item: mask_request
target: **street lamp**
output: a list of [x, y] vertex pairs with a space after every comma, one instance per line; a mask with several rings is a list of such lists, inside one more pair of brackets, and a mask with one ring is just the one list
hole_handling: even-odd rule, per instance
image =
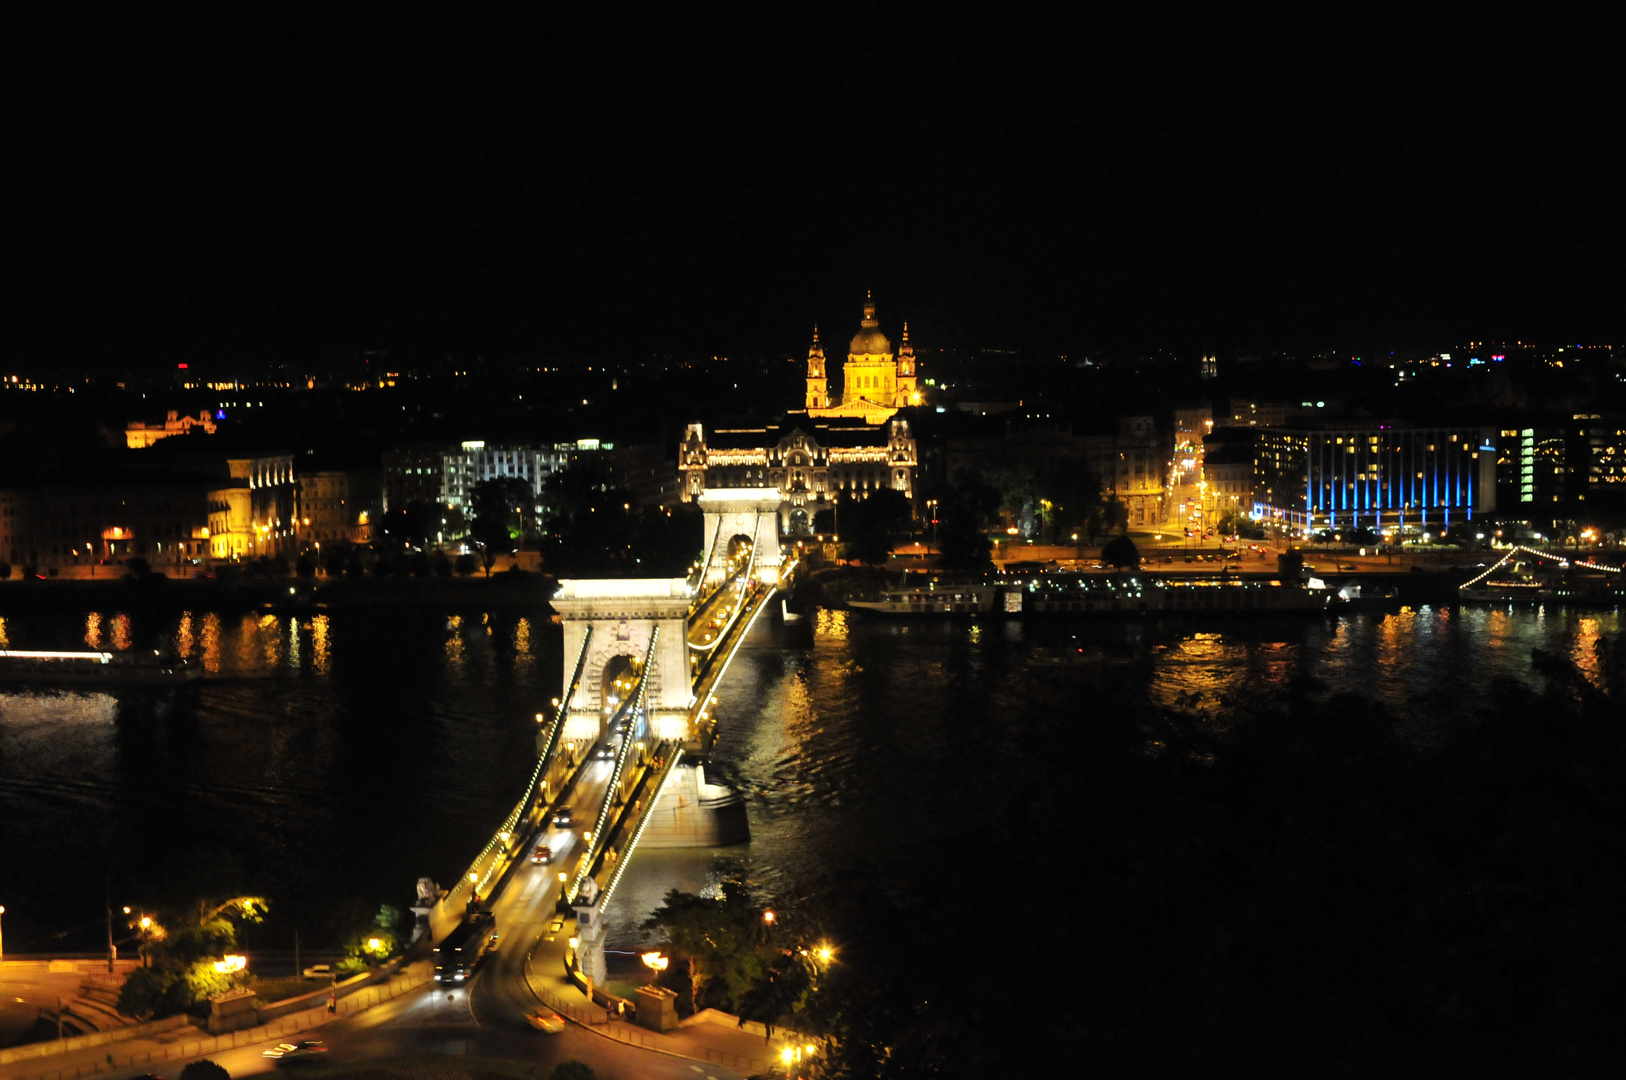
[[642, 954], [641, 958], [644, 965], [652, 971], [652, 981], [668, 968], [670, 963], [669, 958], [664, 957], [657, 951]]

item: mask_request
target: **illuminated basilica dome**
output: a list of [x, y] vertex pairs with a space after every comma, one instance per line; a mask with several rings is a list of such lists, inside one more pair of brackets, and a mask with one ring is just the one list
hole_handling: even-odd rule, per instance
[[849, 355], [856, 357], [868, 356], [872, 357], [885, 356], [890, 358], [892, 354], [892, 346], [885, 334], [881, 332], [875, 315], [876, 307], [872, 298], [866, 297], [860, 331], [852, 338], [849, 349]]
[[880, 329], [873, 296], [866, 293], [859, 332], [851, 340], [849, 352], [842, 366], [841, 396], [833, 400], [826, 369], [826, 359], [816, 328], [808, 356], [806, 407], [812, 417], [850, 417], [875, 426], [886, 422], [898, 409], [922, 404], [922, 398], [918, 390], [915, 353], [909, 342], [908, 325], [904, 325], [901, 351], [894, 357], [892, 342]]

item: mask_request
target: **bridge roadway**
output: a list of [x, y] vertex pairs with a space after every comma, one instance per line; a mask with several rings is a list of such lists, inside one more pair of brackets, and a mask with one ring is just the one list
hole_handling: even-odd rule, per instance
[[[547, 994], [550, 1004], [587, 1010], [591, 1004], [566, 976], [566, 951], [575, 920], [567, 916], [554, 931], [561, 871], [573, 878], [577, 862], [590, 848], [584, 835], [607, 795], [614, 762], [594, 758], [583, 765], [567, 802], [577, 813], [572, 828], [558, 829], [545, 821], [514, 850], [517, 863], [505, 876], [493, 906], [499, 946], [465, 987], [447, 990], [431, 983], [400, 998], [310, 1032], [331, 1048], [325, 1065], [395, 1057], [497, 1057], [531, 1062], [545, 1069], [572, 1058], [589, 1063], [600, 1076], [695, 1080], [742, 1080], [746, 1071], [643, 1050], [569, 1024], [563, 1033], [547, 1034], [531, 1029], [525, 1015]], [[721, 617], [713, 650], [731, 654], [744, 632], [738, 616], [749, 615], [756, 591], [739, 586], [743, 565], [695, 611], [690, 625], [703, 627]], [[674, 1047], [713, 1053], [713, 1061], [773, 1056], [775, 1048], [758, 1045], [742, 1033], [710, 1031], [706, 1042], [727, 1044], [728, 1059], [694, 1039], [690, 1048], [673, 1039]], [[233, 1076], [265, 1073], [274, 1066], [261, 1054], [279, 1040], [274, 1039], [212, 1055]], [[699, 666], [701, 691], [721, 676], [721, 669], [704, 660]], [[555, 853], [550, 866], [530, 863], [530, 852], [543, 842]], [[476, 869], [498, 862], [494, 850], [476, 861]], [[108, 1074], [115, 1080], [141, 1075], [141, 1070], [122, 1070]], [[461, 881], [448, 903], [468, 888]]]
[[[565, 951], [574, 921], [567, 917], [560, 932], [547, 942], [560, 890], [558, 872], [571, 869], [584, 844], [582, 818], [605, 797], [613, 762], [595, 759], [584, 766], [569, 804], [582, 812], [573, 828], [542, 827], [528, 841], [523, 865], [516, 867], [493, 906], [499, 945], [464, 989], [436, 988], [433, 983], [352, 1017], [310, 1031], [308, 1037], [320, 1038], [331, 1048], [323, 1066], [390, 1058], [489, 1057], [530, 1062], [546, 1072], [565, 1059], [586, 1061], [600, 1077], [660, 1080], [742, 1080], [744, 1071], [651, 1052], [591, 1032], [572, 1022], [562, 1033], [550, 1034], [531, 1029], [525, 1014], [539, 1003], [533, 986], [568, 1004], [586, 1007], [586, 998], [564, 978]], [[275, 1066], [261, 1054], [280, 1040], [274, 1039], [210, 1055], [234, 1077], [266, 1073]], [[532, 865], [528, 855], [537, 843], [547, 843], [556, 854], [553, 865]], [[143, 1075], [145, 1068], [107, 1074], [114, 1080]], [[178, 1071], [179, 1061], [167, 1067]]]
[[726, 626], [735, 609], [742, 594], [741, 583], [742, 567], [733, 573], [704, 599], [691, 614], [687, 634], [688, 645], [695, 648], [704, 648], [712, 643]]

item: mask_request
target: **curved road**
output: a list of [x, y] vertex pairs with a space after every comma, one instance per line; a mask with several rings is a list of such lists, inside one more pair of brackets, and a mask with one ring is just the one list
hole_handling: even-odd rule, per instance
[[[526, 861], [516, 870], [493, 908], [500, 945], [466, 986], [452, 989], [430, 985], [346, 1019], [312, 1030], [306, 1037], [323, 1039], [331, 1051], [321, 1062], [326, 1068], [381, 1058], [493, 1057], [525, 1061], [548, 1069], [570, 1058], [588, 1063], [600, 1077], [646, 1080], [743, 1080], [739, 1071], [628, 1046], [569, 1023], [561, 1034], [548, 1034], [531, 1029], [524, 1015], [539, 1003], [526, 978], [526, 956], [540, 945], [537, 963], [562, 964], [563, 932], [546, 943], [560, 889], [557, 873], [573, 869], [573, 861], [585, 847], [580, 830], [590, 826], [608, 784], [612, 763], [604, 760], [587, 766], [570, 801], [577, 814], [576, 829], [546, 828], [529, 842], [549, 844], [556, 856], [553, 865], [539, 866]], [[276, 1066], [261, 1053], [278, 1042], [274, 1039], [209, 1056], [235, 1077], [269, 1072]], [[179, 1075], [182, 1061], [156, 1066], [169, 1076]], [[115, 1080], [141, 1075], [143, 1070], [124, 1070], [110, 1075]]]
[[[555, 854], [552, 866], [533, 865], [527, 854], [493, 906], [500, 945], [466, 986], [448, 990], [430, 985], [342, 1021], [311, 1031], [308, 1036], [323, 1039], [331, 1050], [321, 1063], [327, 1067], [379, 1058], [492, 1057], [521, 1060], [547, 1068], [569, 1059], [584, 1061], [602, 1077], [656, 1080], [740, 1080], [745, 1075], [737, 1070], [631, 1047], [568, 1023], [563, 1033], [547, 1034], [531, 1029], [525, 1015], [540, 1002], [529, 986], [527, 960], [535, 952], [533, 972], [562, 964], [564, 931], [550, 935], [560, 889], [559, 872], [573, 872], [575, 859], [587, 849], [580, 832], [595, 820], [614, 766], [608, 761], [594, 761], [583, 773], [570, 800], [578, 823], [572, 829], [543, 828], [528, 845], [547, 844]], [[276, 1066], [261, 1053], [279, 1041], [274, 1039], [211, 1056], [234, 1077], [269, 1072]], [[740, 599], [739, 568], [702, 606], [691, 625], [704, 635], [708, 622], [722, 614], [725, 624]], [[127, 1069], [111, 1077], [116, 1080], [141, 1074]], [[178, 1074], [182, 1063], [172, 1061], [166, 1069]]]

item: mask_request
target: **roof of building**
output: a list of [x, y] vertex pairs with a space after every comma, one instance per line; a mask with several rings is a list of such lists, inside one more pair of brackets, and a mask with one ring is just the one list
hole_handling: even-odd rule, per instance
[[849, 349], [849, 354], [855, 356], [880, 356], [892, 354], [891, 343], [884, 333], [880, 331], [878, 322], [875, 316], [875, 305], [872, 298], [866, 295], [860, 331], [852, 338]]
[[798, 430], [823, 447], [857, 447], [886, 445], [890, 434], [887, 426], [873, 426], [852, 418], [812, 418], [803, 412], [787, 414], [782, 420], [764, 424], [727, 424], [705, 432], [706, 446], [717, 449], [759, 449], [772, 446]]

